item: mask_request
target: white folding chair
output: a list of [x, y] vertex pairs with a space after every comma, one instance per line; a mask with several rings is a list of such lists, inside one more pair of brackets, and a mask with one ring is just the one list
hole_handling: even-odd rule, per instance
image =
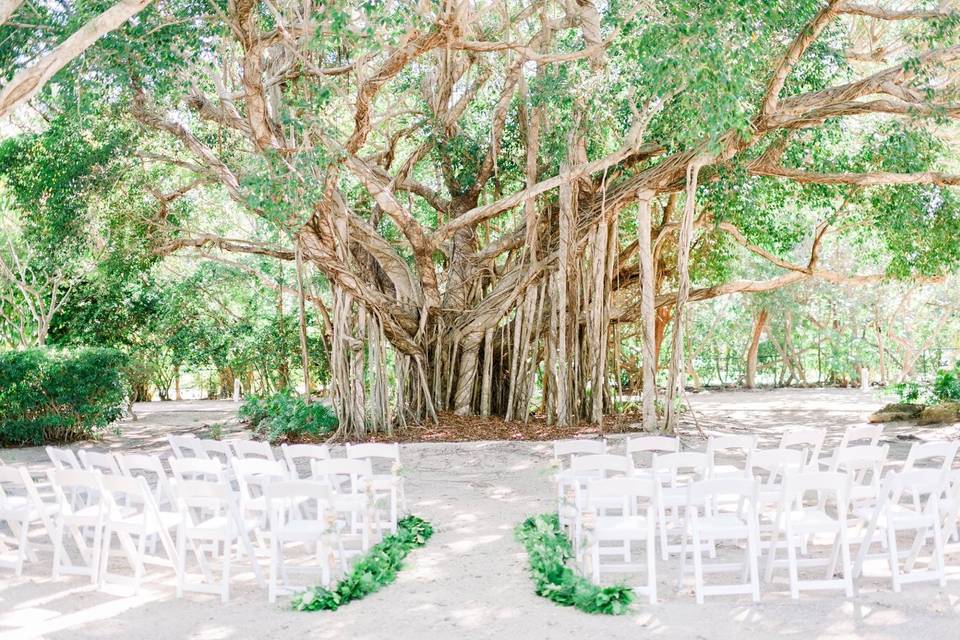
[[820, 465], [828, 470], [834, 471], [837, 470], [836, 463], [836, 454], [840, 451], [852, 446], [877, 446], [882, 435], [883, 428], [883, 424], [867, 424], [865, 425], [851, 425], [845, 431], [840, 442], [831, 454], [824, 459], [820, 460]]
[[[310, 468], [310, 461], [315, 460], [325, 460], [331, 458], [330, 452], [328, 446], [324, 444], [320, 445], [312, 444], [291, 444], [283, 443], [281, 446], [281, 452], [286, 463], [292, 479], [309, 479], [312, 472]], [[305, 461], [304, 467], [305, 471], [301, 473], [297, 463], [300, 459]]]
[[219, 461], [202, 458], [169, 458], [168, 462], [171, 468], [171, 472], [174, 478], [178, 483], [186, 481], [203, 481], [221, 484], [229, 487], [229, 481], [226, 469]]
[[[756, 509], [758, 501], [759, 483], [750, 478], [724, 477], [709, 479], [691, 483], [687, 489], [687, 497], [684, 512], [684, 531], [681, 552], [681, 561], [677, 587], [682, 588], [685, 573], [688, 548], [692, 554], [696, 602], [703, 605], [705, 595], [750, 594], [755, 603], [760, 600], [758, 568], [759, 544], [759, 533]], [[742, 563], [717, 562], [704, 564], [702, 555], [705, 541], [717, 540], [745, 540], [745, 557]], [[741, 571], [741, 583], [714, 584], [708, 585], [704, 582], [704, 572], [724, 572]], [[735, 512], [722, 511], [721, 505], [731, 494], [742, 498], [741, 507]]]
[[[230, 582], [234, 549], [240, 554], [249, 553], [255, 572], [257, 564], [245, 530], [247, 524], [252, 527], [255, 523], [244, 523], [233, 499], [227, 484], [185, 479], [177, 483], [174, 488], [183, 524], [177, 532], [177, 597], [182, 597], [183, 591], [219, 594], [225, 604], [229, 599]], [[187, 558], [188, 546], [201, 567], [202, 575], [199, 579], [187, 570]], [[218, 553], [221, 566], [220, 579], [215, 581], [210, 565], [217, 560]]]
[[573, 527], [573, 539], [576, 558], [580, 559], [582, 532], [580, 528], [580, 520], [575, 516], [584, 509], [583, 492], [589, 480], [631, 475], [633, 468], [633, 463], [627, 456], [612, 454], [573, 455], [570, 460], [570, 468], [559, 473], [557, 479], [562, 488], [561, 524]]
[[240, 440], [235, 440], [230, 443], [237, 458], [244, 459], [261, 459], [276, 462], [274, 453], [269, 443], [260, 441]]
[[804, 467], [812, 467], [814, 471], [819, 470], [819, 460], [826, 434], [826, 429], [820, 428], [794, 428], [783, 433], [779, 445], [779, 449], [797, 449], [805, 451], [807, 457], [804, 463]]
[[569, 439], [554, 441], [552, 465], [555, 471], [554, 479], [557, 487], [557, 510], [561, 525], [565, 528], [573, 527], [577, 512], [574, 493], [575, 489], [570, 472], [570, 466], [573, 459], [578, 456], [601, 455], [607, 453], [607, 445], [604, 439]]
[[[107, 508], [101, 492], [99, 480], [100, 472], [70, 469], [51, 469], [48, 474], [58, 506], [54, 514], [54, 530], [51, 537], [54, 546], [53, 563], [53, 578], [59, 578], [61, 574], [85, 575], [90, 577], [93, 584], [98, 582], [102, 538]], [[64, 531], [69, 531], [79, 554], [79, 562], [74, 562], [64, 543]], [[90, 530], [93, 544], [87, 543], [85, 530]], [[79, 496], [75, 504], [73, 496]]]
[[[100, 563], [100, 584], [118, 583], [131, 585], [137, 593], [145, 572], [145, 564], [149, 563], [176, 568], [176, 551], [169, 531], [179, 529], [182, 519], [179, 512], [160, 511], [154, 499], [154, 495], [143, 476], [134, 478], [117, 475], [99, 475], [99, 481], [107, 509], [104, 530], [102, 557]], [[118, 539], [122, 552], [134, 573], [132, 577], [110, 573], [110, 560], [114, 535]], [[154, 537], [159, 539], [166, 555], [166, 560], [148, 555], [146, 547], [149, 539]]]
[[231, 460], [231, 465], [239, 487], [239, 499], [238, 504], [241, 516], [244, 520], [251, 519], [259, 524], [253, 531], [258, 544], [263, 552], [267, 552], [266, 539], [266, 532], [268, 524], [265, 495], [265, 489], [270, 483], [287, 480], [289, 475], [283, 464], [277, 461], [260, 458], [248, 458], [236, 457]]
[[351, 459], [329, 459], [327, 460], [312, 460], [311, 465], [313, 479], [331, 487], [334, 493], [331, 500], [331, 506], [341, 519], [341, 532], [345, 529], [347, 533], [341, 536], [344, 541], [357, 542], [362, 552], [368, 549], [373, 536], [379, 533], [379, 520], [373, 512], [372, 505], [372, 465], [369, 460]]
[[[681, 509], [686, 503], [688, 485], [705, 477], [708, 465], [708, 459], [706, 453], [687, 451], [653, 456], [651, 467], [654, 476], [660, 484], [659, 492], [656, 502], [658, 513], [658, 528], [660, 539], [661, 556], [664, 561], [668, 560], [670, 553], [678, 553], [681, 549], [681, 544], [669, 543], [670, 535], [683, 535], [683, 523]], [[711, 558], [715, 552], [712, 544], [710, 544]]]
[[[647, 581], [645, 586], [634, 587], [635, 591], [648, 596], [651, 605], [657, 602], [656, 557], [656, 511], [655, 498], [657, 491], [653, 476], [643, 477], [624, 477], [588, 480], [585, 495], [585, 511], [580, 515], [590, 551], [592, 578], [594, 583], [600, 583], [602, 572], [626, 571], [631, 572], [639, 570], [640, 566], [632, 563], [632, 542], [645, 542], [645, 562], [642, 568], [646, 571]], [[623, 558], [621, 563], [602, 563], [602, 557], [611, 555]], [[602, 546], [603, 542], [617, 542], [618, 547]]]
[[[915, 469], [907, 471], [888, 473], [884, 478], [879, 501], [873, 509], [856, 509], [854, 515], [866, 524], [866, 533], [858, 551], [854, 572], [855, 577], [860, 575], [872, 544], [874, 531], [885, 535], [887, 551], [885, 555], [888, 562], [894, 592], [900, 592], [904, 583], [936, 579], [941, 587], [946, 586], [944, 547], [940, 501], [947, 484], [945, 471], [936, 469]], [[931, 532], [934, 544], [927, 570], [919, 571], [912, 569]], [[915, 535], [911, 550], [902, 553], [898, 552], [897, 535], [898, 531], [914, 531]], [[900, 562], [901, 557], [907, 557], [906, 567], [901, 571]], [[906, 495], [910, 495], [911, 501], [904, 500]]]
[[[734, 477], [748, 478], [746, 466], [746, 461], [751, 451], [756, 447], [757, 439], [756, 435], [727, 435], [725, 436], [712, 436], [708, 438], [706, 453], [708, 462], [707, 473], [707, 478]], [[742, 468], [735, 465], [725, 464], [719, 464], [717, 460], [718, 453], [726, 454], [737, 452], [744, 458], [744, 464]]]
[[[769, 543], [765, 578], [768, 583], [772, 581], [775, 567], [786, 565], [789, 570], [791, 597], [797, 600], [801, 589], [843, 589], [848, 597], [853, 596], [852, 568], [847, 524], [849, 498], [848, 493], [849, 478], [847, 474], [836, 472], [806, 472], [787, 476], [783, 484], [783, 491], [775, 521], [775, 531]], [[830, 559], [800, 558], [806, 545], [814, 543], [818, 534], [833, 535], [833, 541]], [[823, 566], [827, 566], [825, 579], [800, 579], [799, 570], [801, 566]], [[835, 515], [825, 508], [827, 494], [831, 494], [836, 507]], [[785, 563], [777, 559], [777, 548], [786, 546], [787, 558]], [[843, 578], [834, 578], [838, 557], [842, 563]], [[811, 498], [806, 497], [811, 493], [816, 494]]]
[[[403, 478], [398, 473], [400, 469], [400, 449], [399, 444], [375, 443], [366, 443], [355, 445], [346, 443], [346, 457], [350, 459], [369, 460], [373, 466], [378, 461], [383, 461], [389, 465], [389, 469], [385, 472], [374, 467], [374, 473], [371, 479], [371, 487], [373, 491], [373, 501], [378, 510], [385, 512], [384, 522], [378, 524], [378, 528], [383, 528], [384, 523], [391, 532], [396, 532], [400, 506], [404, 500]], [[386, 509], [378, 508], [386, 501]]]
[[[265, 487], [266, 508], [269, 515], [271, 536], [270, 570], [268, 582], [268, 600], [274, 603], [278, 592], [305, 588], [310, 585], [293, 586], [289, 578], [290, 568], [284, 561], [286, 547], [290, 543], [299, 543], [305, 546], [311, 545], [319, 566], [296, 565], [298, 571], [321, 575], [321, 586], [327, 587], [332, 583], [333, 570], [339, 565], [341, 572], [346, 570], [341, 545], [336, 534], [336, 517], [332, 510], [332, 490], [329, 485], [312, 480], [291, 480], [272, 483]], [[278, 576], [283, 578], [279, 584]]]
[[179, 459], [194, 458], [198, 458], [205, 459], [206, 457], [201, 444], [198, 438], [191, 434], [185, 435], [171, 435], [167, 436], [168, 441], [175, 458]]
[[44, 526], [44, 533], [49, 537], [54, 530], [52, 523], [52, 517], [58, 506], [43, 502], [30, 475], [24, 467], [0, 465], [0, 524], [5, 522], [11, 533], [9, 537], [0, 534], [0, 567], [12, 568], [17, 576], [22, 574], [24, 561], [36, 562], [37, 558], [30, 540], [30, 528], [37, 524]]

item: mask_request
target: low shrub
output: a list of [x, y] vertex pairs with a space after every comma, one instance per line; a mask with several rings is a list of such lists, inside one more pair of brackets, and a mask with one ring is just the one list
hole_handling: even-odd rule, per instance
[[338, 425], [338, 420], [330, 408], [319, 402], [306, 403], [301, 396], [288, 392], [282, 392], [268, 396], [251, 396], [245, 399], [238, 413], [239, 417], [248, 422], [255, 434], [273, 444], [285, 442], [311, 441], [335, 430]]
[[37, 348], [21, 351], [0, 352], [0, 445], [9, 446], [36, 445], [71, 442], [98, 436], [106, 427], [123, 415], [127, 394], [123, 371], [128, 363], [125, 355], [116, 350], [101, 348], [87, 348], [68, 351]]
[[910, 403], [933, 404], [960, 401], [960, 361], [951, 368], [939, 369], [930, 383], [909, 381], [894, 385], [893, 388], [902, 403]]
[[563, 533], [557, 514], [544, 514], [529, 518], [516, 527], [515, 535], [526, 550], [537, 594], [563, 606], [572, 606], [585, 612], [618, 615], [625, 613], [635, 597], [633, 590], [627, 585], [617, 585], [602, 587], [591, 582], [566, 565], [573, 553], [569, 538]]
[[415, 548], [422, 547], [433, 534], [433, 528], [430, 523], [418, 517], [410, 515], [400, 520], [397, 527], [397, 533], [384, 537], [382, 541], [372, 547], [358, 560], [354, 563], [350, 572], [331, 589], [316, 587], [295, 595], [291, 604], [293, 609], [302, 611], [335, 610], [353, 600], [359, 599], [394, 581], [405, 557]]

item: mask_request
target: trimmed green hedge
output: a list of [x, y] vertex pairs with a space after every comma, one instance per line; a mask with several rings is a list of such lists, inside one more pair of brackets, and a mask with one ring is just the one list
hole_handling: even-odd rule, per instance
[[113, 349], [89, 348], [68, 351], [37, 348], [28, 350], [0, 352], [0, 446], [36, 445], [71, 442], [96, 436], [110, 424], [122, 416], [126, 403], [126, 391], [122, 372], [128, 361], [125, 355]]
[[543, 514], [529, 518], [516, 527], [515, 535], [526, 549], [537, 594], [563, 606], [572, 606], [585, 612], [618, 615], [626, 613], [635, 596], [631, 587], [625, 585], [599, 586], [578, 574], [566, 564], [573, 555], [570, 541], [563, 531], [556, 514]]
[[293, 609], [301, 611], [334, 610], [345, 604], [363, 597], [394, 581], [405, 557], [415, 548], [422, 547], [433, 534], [433, 528], [430, 523], [416, 516], [410, 515], [398, 520], [397, 533], [384, 537], [382, 541], [372, 547], [354, 563], [350, 573], [345, 576], [331, 589], [315, 587], [295, 595], [291, 603]]
[[249, 423], [254, 433], [274, 444], [285, 442], [291, 443], [315, 440], [333, 432], [338, 426], [337, 418], [331, 409], [320, 402], [314, 402], [307, 404], [301, 396], [287, 391], [268, 396], [250, 396], [246, 398], [238, 413], [239, 417]]

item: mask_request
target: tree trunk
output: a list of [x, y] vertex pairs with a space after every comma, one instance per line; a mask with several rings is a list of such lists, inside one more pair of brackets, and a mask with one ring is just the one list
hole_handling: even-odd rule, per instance
[[746, 379], [745, 383], [747, 388], [751, 389], [755, 387], [759, 345], [768, 317], [768, 311], [764, 308], [754, 317], [754, 326], [750, 343], [747, 354]]
[[655, 279], [651, 238], [652, 230], [650, 198], [646, 197], [639, 201], [637, 216], [637, 232], [641, 285], [642, 355], [642, 426], [644, 431], [652, 432], [657, 430], [656, 400], [656, 377], [658, 346], [656, 327], [655, 294]]

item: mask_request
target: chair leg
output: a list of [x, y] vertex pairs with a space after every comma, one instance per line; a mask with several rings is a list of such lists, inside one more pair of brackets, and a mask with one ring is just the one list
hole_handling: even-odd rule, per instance
[[53, 565], [52, 574], [54, 579], [58, 579], [60, 576], [61, 562], [61, 556], [63, 553], [63, 525], [62, 521], [58, 520], [55, 526], [55, 531], [53, 536], [53, 544], [54, 548], [53, 555]]
[[893, 527], [887, 526], [887, 540], [888, 554], [893, 590], [895, 592], [901, 592], [901, 586], [899, 576], [899, 560], [896, 539], [896, 533]]
[[221, 599], [223, 603], [229, 602], [229, 594], [231, 573], [232, 553], [232, 549], [226, 548], [233, 545], [230, 544], [231, 540], [229, 536], [225, 536], [224, 541], [225, 548], [222, 557], [221, 588]]
[[181, 598], [183, 594], [185, 579], [186, 551], [185, 531], [183, 527], [180, 527], [177, 532], [176, 553], [176, 597]]
[[848, 597], [853, 597], [856, 592], [856, 582], [854, 581], [850, 549], [850, 545], [846, 527], [841, 526], [840, 535], [840, 546], [845, 594]]
[[750, 581], [752, 588], [752, 594], [753, 602], [760, 602], [759, 575], [758, 557], [759, 545], [759, 534], [751, 530], [747, 543], [747, 551], [749, 558]]
[[702, 554], [702, 546], [699, 532], [699, 528], [695, 525], [693, 528], [693, 548], [692, 550], [694, 563], [695, 585], [695, 591], [696, 601], [699, 605], [704, 603], [704, 597], [703, 590], [704, 584], [703, 579]]
[[791, 597], [796, 600], [799, 599], [799, 576], [796, 543], [798, 542], [795, 538], [792, 531], [788, 527], [786, 536], [786, 540]]
[[600, 547], [599, 540], [594, 540], [591, 545], [591, 565], [592, 579], [594, 583], [599, 584], [600, 580]]
[[661, 556], [663, 561], [668, 561], [668, 542], [666, 516], [666, 511], [662, 505], [658, 505], [658, 524], [660, 532], [660, 538]]
[[939, 517], [933, 524], [934, 547], [933, 554], [933, 560], [936, 565], [939, 587], [946, 587], [945, 560], [943, 534], [939, 524]]
[[647, 579], [649, 591], [649, 603], [652, 605], [657, 603], [656, 555], [655, 540], [655, 528], [653, 519], [648, 516], [648, 527], [646, 543], [646, 551]]

